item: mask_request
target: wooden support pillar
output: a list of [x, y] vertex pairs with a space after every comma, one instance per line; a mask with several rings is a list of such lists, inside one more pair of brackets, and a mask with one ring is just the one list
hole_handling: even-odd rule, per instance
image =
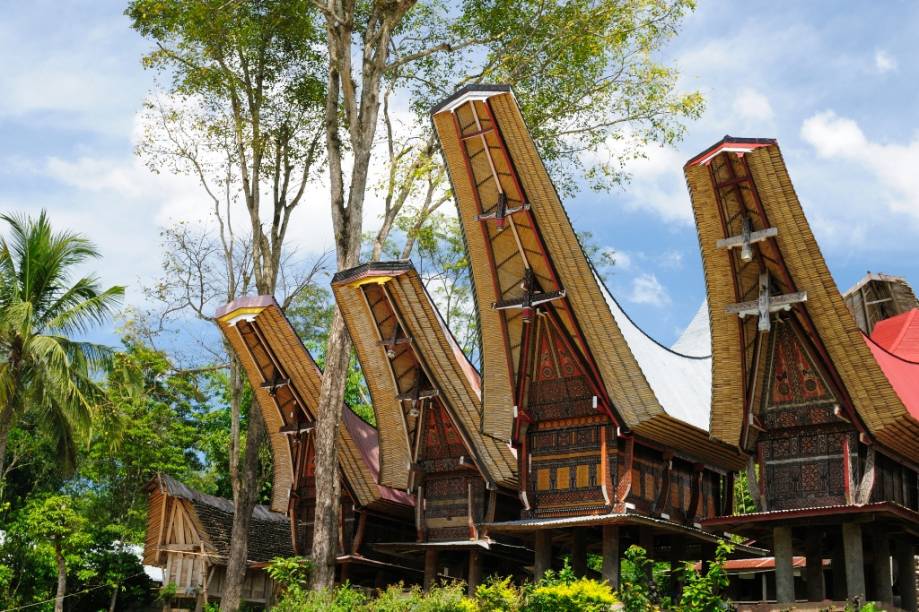
[[571, 555], [571, 567], [576, 577], [585, 577], [587, 573], [587, 530], [584, 528], [575, 528], [573, 532]]
[[842, 530], [847, 590], [847, 599], [851, 601], [857, 597], [863, 603], [866, 598], [863, 547], [861, 525], [857, 523], [848, 522], [842, 524]]
[[481, 583], [482, 565], [482, 551], [474, 549], [469, 551], [469, 559], [467, 579], [467, 584], [468, 594], [470, 597], [474, 596], [476, 588]]
[[917, 612], [916, 564], [914, 540], [907, 536], [897, 539], [895, 549], [899, 590], [901, 599], [900, 608], [909, 612]]
[[436, 583], [439, 555], [437, 550], [432, 548], [427, 548], [425, 551], [424, 578], [423, 588], [427, 592]]
[[837, 533], [833, 545], [831, 561], [831, 566], [833, 585], [832, 599], [836, 601], [841, 601], [846, 599], [846, 585], [845, 562], [841, 537], [841, 533]]
[[823, 568], [822, 539], [822, 532], [815, 529], [807, 531], [805, 548], [806, 562], [806, 579], [807, 595], [808, 601], [815, 602], [825, 600], [825, 588]]
[[685, 560], [685, 547], [684, 539], [677, 535], [672, 535], [670, 545], [670, 574], [671, 594], [674, 602], [680, 601], [683, 585], [680, 575], [680, 571]]
[[790, 527], [782, 526], [773, 528], [773, 543], [775, 559], [776, 593], [777, 603], [791, 603], [795, 602], [793, 559], [792, 533]]
[[879, 601], [889, 604], [893, 604], [893, 597], [891, 565], [891, 555], [889, 535], [885, 527], [877, 524], [872, 531], [872, 543], [873, 561], [872, 568], [874, 587], [873, 600]]
[[639, 544], [646, 552], [648, 559], [654, 559], [655, 552], [654, 548], [654, 533], [652, 529], [647, 527], [641, 526], [643, 527], [639, 527]]
[[534, 550], [535, 554], [534, 567], [534, 579], [537, 580], [541, 579], [547, 570], [551, 569], [552, 555], [552, 530], [540, 530], [535, 533], [535, 539]]
[[602, 577], [614, 590], [618, 590], [620, 578], [620, 550], [619, 527], [615, 525], [603, 525], [602, 546]]

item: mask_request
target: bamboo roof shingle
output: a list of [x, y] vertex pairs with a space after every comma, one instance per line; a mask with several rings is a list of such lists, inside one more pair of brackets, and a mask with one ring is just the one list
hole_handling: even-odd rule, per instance
[[410, 467], [413, 461], [411, 424], [399, 397], [410, 397], [417, 384], [427, 384], [445, 406], [463, 435], [476, 463], [486, 480], [494, 484], [510, 487], [516, 486], [516, 458], [506, 442], [481, 434], [480, 381], [478, 373], [458, 345], [440, 315], [410, 262], [381, 262], [367, 264], [335, 274], [332, 285], [335, 296], [350, 333], [372, 396], [380, 433], [380, 464], [381, 482], [400, 488], [408, 487]]
[[[764, 333], [757, 331], [757, 316], [742, 318], [725, 310], [730, 304], [756, 299], [756, 278], [763, 272], [767, 273], [777, 293], [805, 292], [807, 300], [788, 307], [807, 335], [824, 365], [829, 369], [833, 384], [841, 393], [841, 402], [846, 410], [882, 444], [910, 460], [919, 460], [919, 422], [910, 414], [872, 354], [831, 275], [796, 194], [777, 143], [773, 140], [726, 138], [686, 164], [685, 171], [697, 227], [707, 287], [713, 351], [712, 436], [733, 445], [742, 445], [746, 417], [756, 401], [756, 388], [747, 389], [748, 380], [760, 375], [756, 358], [758, 344]], [[717, 241], [741, 234], [744, 217], [753, 232], [773, 228], [774, 235], [758, 243], [750, 261], [741, 261], [737, 249], [717, 249]]]
[[[218, 324], [245, 369], [268, 432], [274, 461], [274, 480], [272, 510], [286, 513], [288, 506], [288, 496], [295, 478], [289, 432], [310, 426], [316, 419], [321, 381], [321, 371], [272, 296], [244, 297], [224, 306], [217, 313]], [[357, 504], [363, 506], [412, 506], [413, 498], [405, 492], [378, 484], [377, 431], [345, 406], [339, 430], [338, 450], [340, 467]]]
[[598, 391], [620, 426], [675, 450], [712, 464], [733, 468], [743, 463], [738, 451], [708, 438], [709, 385], [710, 369], [706, 356], [681, 355], [659, 344], [634, 324], [597, 276], [585, 254], [509, 88], [468, 86], [433, 110], [433, 118], [451, 180], [471, 266], [483, 346], [483, 429], [491, 435], [509, 439], [517, 403], [520, 351], [527, 316], [519, 310], [498, 310], [492, 305], [520, 296], [521, 279], [531, 276], [543, 292], [564, 294], [549, 306], [585, 360], [588, 371], [603, 386]]

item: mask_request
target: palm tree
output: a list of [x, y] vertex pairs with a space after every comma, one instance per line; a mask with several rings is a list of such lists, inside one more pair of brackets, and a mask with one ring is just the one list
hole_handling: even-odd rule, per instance
[[87, 430], [102, 398], [102, 391], [94, 378], [109, 361], [112, 352], [108, 347], [72, 338], [105, 321], [120, 304], [125, 288], [116, 286], [101, 291], [97, 277], [88, 274], [71, 283], [74, 268], [100, 256], [95, 246], [83, 236], [70, 232], [53, 232], [46, 213], [42, 211], [38, 218], [5, 214], [0, 217], [8, 226], [8, 236], [0, 239], [0, 494], [6, 479], [5, 457], [9, 434], [20, 418], [28, 412], [54, 437], [65, 469], [73, 468], [77, 436]]

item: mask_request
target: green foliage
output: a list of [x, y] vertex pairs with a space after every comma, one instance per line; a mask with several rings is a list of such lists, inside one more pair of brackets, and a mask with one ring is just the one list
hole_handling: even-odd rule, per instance
[[146, 527], [146, 495], [141, 486], [157, 473], [167, 473], [195, 487], [213, 491], [213, 486], [203, 474], [205, 467], [202, 458], [213, 456], [213, 451], [201, 453], [210, 413], [205, 396], [196, 377], [175, 372], [164, 354], [144, 345], [128, 323], [123, 340], [123, 350], [114, 356], [112, 371], [105, 386], [106, 396], [111, 408], [111, 422], [120, 434], [114, 439], [103, 431], [93, 436], [88, 449], [81, 457], [78, 475], [81, 481], [94, 483], [88, 492], [93, 500], [93, 515], [111, 527], [110, 539], [134, 542], [142, 542]]
[[523, 589], [523, 603], [519, 609], [523, 612], [547, 612], [558, 610], [565, 612], [583, 611], [588, 612], [597, 612], [609, 610], [618, 601], [613, 591], [607, 583], [585, 578], [577, 578], [566, 559], [562, 569], [557, 572], [550, 570], [536, 583]]
[[305, 104], [312, 103], [322, 91], [322, 83], [316, 72], [319, 59], [314, 44], [320, 34], [313, 19], [314, 12], [307, 0], [264, 0], [260, 2], [223, 2], [219, 0], [133, 0], [125, 11], [136, 31], [159, 44], [143, 60], [145, 66], [171, 76], [174, 89], [182, 94], [221, 97], [237, 90], [246, 78], [254, 79], [263, 90], [260, 94], [273, 96], [263, 102], [283, 103], [292, 100]]
[[750, 492], [748, 478], [746, 471], [736, 472], [734, 483], [733, 497], [734, 514], [748, 514], [756, 511], [756, 506]]
[[283, 594], [289, 598], [303, 597], [309, 586], [309, 576], [311, 569], [311, 561], [304, 557], [275, 557], [269, 564], [266, 569], [269, 576], [280, 585]]
[[540, 584], [528, 592], [525, 606], [521, 609], [526, 612], [550, 612], [554, 611], [569, 612], [598, 612], [610, 610], [611, 606], [617, 603], [617, 599], [608, 584], [584, 578], [580, 578], [569, 583], [561, 582], [550, 584]]
[[694, 0], [641, 0], [633, 2], [618, 0], [571, 0], [549, 3], [538, 0], [464, 0], [459, 9], [445, 2], [418, 3], [403, 28], [407, 38], [400, 51], [408, 53], [441, 40], [474, 43], [460, 52], [436, 55], [411, 65], [413, 101], [418, 112], [426, 114], [436, 100], [451, 92], [456, 83], [472, 81], [511, 83], [544, 161], [563, 191], [576, 190], [576, 177], [583, 176], [596, 188], [609, 188], [624, 180], [623, 166], [628, 160], [642, 156], [642, 148], [649, 143], [671, 144], [683, 137], [685, 120], [699, 118], [704, 107], [700, 93], [677, 91], [678, 71], [659, 62], [660, 50], [675, 36], [685, 15], [695, 8]]
[[641, 546], [633, 545], [626, 550], [621, 569], [621, 582], [619, 596], [626, 612], [640, 612], [659, 609], [660, 604], [657, 586], [654, 579], [654, 561], [648, 558], [645, 550]]
[[281, 612], [350, 612], [354, 610], [361, 610], [367, 601], [367, 597], [360, 591], [346, 583], [333, 589], [324, 591], [302, 590], [294, 592], [290, 592], [271, 609]]
[[608, 247], [603, 247], [596, 243], [592, 232], [584, 230], [577, 233], [577, 237], [586, 256], [593, 266], [597, 273], [604, 282], [609, 282], [609, 277], [616, 263], [616, 256], [615, 251]]
[[37, 218], [9, 215], [0, 216], [7, 226], [8, 233], [0, 242], [0, 490], [4, 483], [6, 442], [11, 429], [28, 411], [42, 416], [33, 422], [53, 438], [62, 467], [68, 472], [73, 469], [79, 439], [89, 431], [92, 418], [101, 412], [103, 393], [94, 377], [110, 364], [111, 352], [106, 346], [70, 339], [105, 321], [120, 302], [124, 292], [123, 287], [102, 288], [93, 274], [72, 280], [75, 269], [92, 261], [99, 255], [94, 245], [85, 237], [69, 232], [55, 232], [43, 210]]
[[520, 609], [522, 594], [512, 582], [510, 577], [501, 578], [497, 576], [491, 576], [483, 583], [476, 587], [475, 596], [479, 610], [483, 612], [516, 612]]
[[686, 563], [682, 569], [681, 573], [684, 584], [679, 604], [679, 610], [686, 612], [708, 612], [730, 608], [730, 602], [721, 597], [720, 592], [728, 586], [729, 580], [725, 567], [725, 562], [735, 547], [731, 544], [721, 540], [717, 546], [714, 561], [710, 563], [704, 575], [695, 569], [695, 563]]

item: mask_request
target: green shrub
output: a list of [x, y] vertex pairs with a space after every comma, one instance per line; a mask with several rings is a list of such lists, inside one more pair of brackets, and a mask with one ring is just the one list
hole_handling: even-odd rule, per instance
[[632, 545], [625, 551], [625, 558], [622, 567], [619, 597], [622, 602], [626, 612], [642, 612], [659, 609], [659, 599], [653, 573], [654, 562], [647, 558], [646, 551], [640, 546]]
[[617, 603], [617, 599], [608, 584], [585, 578], [569, 581], [560, 581], [544, 584], [540, 583], [528, 591], [525, 604], [521, 612], [605, 612], [610, 610], [613, 605]]
[[362, 609], [368, 600], [364, 594], [347, 583], [333, 589], [320, 591], [302, 590], [298, 589], [286, 591], [280, 601], [271, 609], [278, 612], [349, 612]]
[[684, 583], [679, 608], [683, 612], [710, 612], [716, 610], [725, 610], [730, 608], [730, 603], [719, 594], [730, 583], [724, 567], [727, 558], [733, 550], [734, 545], [721, 540], [717, 547], [714, 561], [710, 563], [707, 572], [703, 575], [695, 568], [695, 563], [687, 562], [681, 572]]
[[407, 612], [416, 609], [417, 603], [420, 599], [422, 595], [420, 589], [416, 586], [406, 592], [404, 585], [400, 583], [390, 585], [384, 590], [378, 593], [374, 598], [369, 601], [365, 607], [366, 612]]
[[281, 590], [282, 597], [295, 597], [304, 595], [309, 587], [309, 577], [312, 566], [310, 560], [304, 557], [276, 557], [271, 560], [266, 569], [269, 576], [274, 582], [278, 584]]
[[501, 578], [493, 575], [476, 588], [475, 595], [478, 608], [481, 612], [517, 612], [521, 605], [521, 592], [512, 582], [510, 577]]
[[417, 585], [406, 591], [403, 584], [391, 585], [372, 599], [366, 601], [361, 609], [365, 612], [474, 612], [478, 610], [475, 601], [464, 596], [465, 585], [460, 582], [433, 587], [428, 593], [423, 593]]
[[419, 612], [476, 612], [477, 607], [474, 601], [465, 597], [465, 584], [460, 582], [434, 587], [421, 599], [419, 607], [412, 610]]

